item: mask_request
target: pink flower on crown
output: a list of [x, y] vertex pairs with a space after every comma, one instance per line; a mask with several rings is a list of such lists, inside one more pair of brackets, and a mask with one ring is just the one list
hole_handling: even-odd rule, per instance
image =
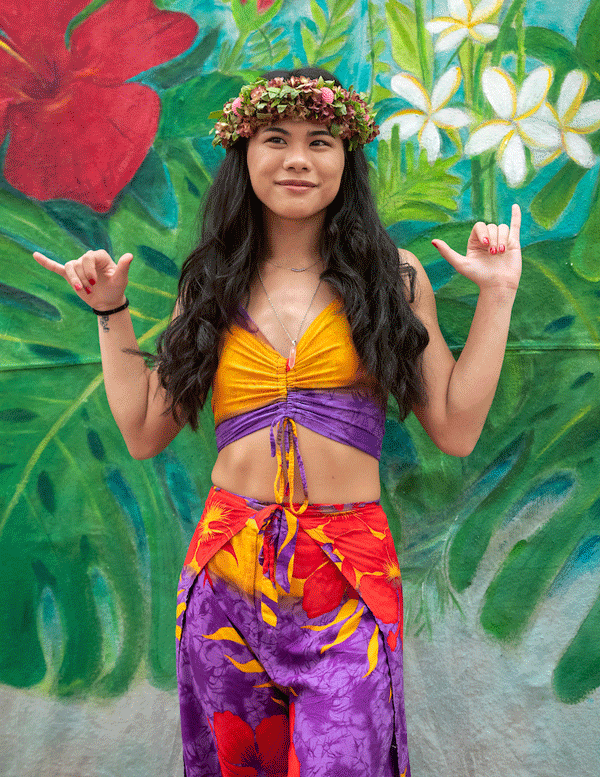
[[334, 94], [332, 90], [328, 87], [322, 87], [321, 91], [321, 95], [324, 102], [331, 104], [334, 99]]
[[233, 112], [237, 117], [241, 116], [237, 109], [241, 107], [242, 103], [242, 99], [238, 96], [233, 102], [231, 107]]

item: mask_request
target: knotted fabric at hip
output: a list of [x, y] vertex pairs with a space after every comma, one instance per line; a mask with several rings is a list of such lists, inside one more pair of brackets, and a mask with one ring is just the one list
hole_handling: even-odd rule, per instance
[[[291, 509], [287, 509], [281, 505], [267, 505], [257, 513], [254, 518], [259, 529], [259, 535], [263, 537], [262, 546], [258, 556], [258, 563], [262, 565], [261, 596], [261, 614], [264, 622], [272, 626], [277, 625], [277, 617], [270, 604], [277, 604], [278, 600], [277, 585], [289, 595], [293, 572], [294, 558], [298, 529], [298, 523], [297, 514]], [[302, 506], [297, 512], [302, 512]]]

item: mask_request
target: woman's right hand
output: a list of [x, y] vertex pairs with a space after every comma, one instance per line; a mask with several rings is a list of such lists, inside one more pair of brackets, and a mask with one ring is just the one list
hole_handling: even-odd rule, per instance
[[116, 264], [105, 250], [87, 251], [79, 259], [70, 261], [63, 265], [50, 259], [39, 252], [34, 252], [33, 257], [41, 266], [63, 277], [72, 287], [79, 297], [96, 310], [111, 310], [125, 303], [125, 291], [128, 281], [128, 270], [134, 255], [130, 253], [125, 253]]

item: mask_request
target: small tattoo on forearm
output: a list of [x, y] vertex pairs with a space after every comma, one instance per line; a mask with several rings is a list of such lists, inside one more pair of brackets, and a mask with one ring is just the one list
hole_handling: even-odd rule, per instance
[[100, 316], [99, 319], [100, 324], [104, 332], [109, 332], [109, 328], [108, 324], [109, 320], [109, 316]]

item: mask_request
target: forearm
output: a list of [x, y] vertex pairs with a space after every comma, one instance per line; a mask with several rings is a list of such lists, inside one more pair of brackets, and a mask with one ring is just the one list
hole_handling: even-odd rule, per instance
[[143, 433], [147, 413], [150, 387], [150, 371], [141, 357], [127, 352], [127, 349], [139, 349], [133, 328], [129, 309], [107, 316], [98, 316], [99, 337], [104, 379], [107, 397], [112, 414], [131, 452], [135, 455], [135, 449]]
[[504, 288], [484, 289], [480, 292], [475, 312], [466, 343], [450, 377], [446, 402], [446, 436], [460, 441], [469, 453], [479, 438], [494, 397], [504, 357], [508, 335], [511, 315], [516, 289]]

